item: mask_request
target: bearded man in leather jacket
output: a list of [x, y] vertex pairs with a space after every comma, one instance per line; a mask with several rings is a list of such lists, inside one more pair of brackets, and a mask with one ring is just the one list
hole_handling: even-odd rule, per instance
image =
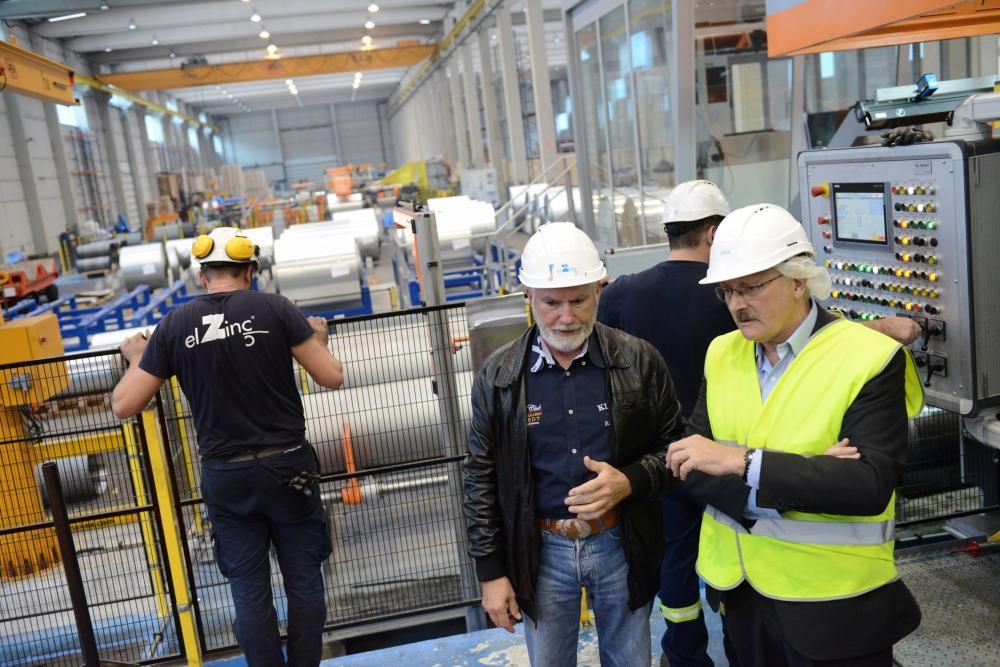
[[597, 303], [606, 271], [590, 238], [570, 223], [551, 223], [540, 228], [524, 248], [520, 275], [536, 321], [521, 337], [494, 353], [477, 375], [472, 394], [473, 418], [466, 461], [464, 505], [472, 555], [482, 587], [483, 606], [494, 623], [510, 632], [525, 613], [528, 651], [533, 666], [555, 667], [576, 665], [581, 586], [587, 588], [594, 607], [602, 664], [650, 665], [651, 651], [649, 618], [652, 599], [658, 590], [663, 543], [659, 496], [673, 481], [663, 459], [666, 446], [683, 435], [684, 424], [673, 384], [661, 355], [646, 342], [596, 322]]

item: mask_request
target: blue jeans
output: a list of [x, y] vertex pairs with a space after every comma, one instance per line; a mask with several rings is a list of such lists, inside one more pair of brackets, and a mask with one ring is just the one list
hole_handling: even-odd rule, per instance
[[583, 540], [571, 540], [558, 534], [543, 531], [540, 570], [536, 586], [535, 619], [525, 618], [525, 632], [529, 657], [534, 667], [574, 667], [577, 662], [577, 650], [581, 605], [581, 587], [585, 586], [594, 611], [602, 667], [648, 667], [651, 662], [650, 617], [651, 602], [632, 612], [628, 605], [627, 565], [620, 526], [616, 526]]
[[236, 613], [235, 630], [239, 644], [250, 667], [284, 665], [276, 611], [273, 604], [269, 552], [271, 544], [275, 547], [288, 601], [288, 665], [318, 666], [322, 652], [322, 633], [326, 618], [325, 592], [320, 566], [332, 550], [327, 518], [321, 506], [318, 487], [314, 487], [311, 497], [282, 483], [299, 472], [318, 472], [318, 463], [311, 446], [305, 444], [294, 450], [251, 461], [229, 462], [206, 460], [202, 462], [202, 492], [214, 532], [217, 563], [222, 574], [229, 580]]

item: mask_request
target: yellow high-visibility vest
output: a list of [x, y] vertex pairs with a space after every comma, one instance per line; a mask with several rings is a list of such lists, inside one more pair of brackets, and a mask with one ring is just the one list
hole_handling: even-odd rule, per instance
[[[864, 385], [884, 369], [901, 346], [889, 337], [850, 321], [837, 320], [816, 331], [782, 376], [764, 403], [758, 381], [754, 345], [737, 331], [715, 338], [708, 351], [705, 365], [707, 409], [714, 440], [734, 446], [776, 450], [809, 456], [819, 455], [838, 442], [843, 416]], [[778, 519], [758, 520], [749, 531], [710, 505], [706, 509], [701, 531], [697, 571], [707, 583], [719, 590], [733, 589], [746, 579], [759, 593], [771, 598], [798, 601], [838, 599], [857, 596], [898, 578], [893, 556], [895, 495], [876, 516], [850, 516], [787, 511]], [[909, 416], [917, 415], [923, 404], [923, 391], [910, 354], [906, 355], [906, 403]]]

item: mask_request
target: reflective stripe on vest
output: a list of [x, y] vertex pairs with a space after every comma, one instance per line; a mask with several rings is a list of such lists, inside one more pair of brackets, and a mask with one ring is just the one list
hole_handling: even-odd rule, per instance
[[[836, 321], [813, 333], [805, 347], [793, 360], [764, 403], [761, 398], [753, 345], [737, 331], [716, 338], [709, 348], [705, 367], [707, 416], [716, 440], [727, 444], [786, 452], [806, 456], [820, 455], [839, 440], [843, 417], [865, 384], [883, 370], [900, 348], [896, 341], [849, 321]], [[853, 597], [897, 579], [893, 555], [894, 523], [894, 495], [880, 514], [858, 517], [785, 511], [779, 519], [760, 519], [749, 530], [709, 505], [703, 520], [697, 569], [704, 581], [719, 590], [730, 590], [746, 579], [764, 596], [787, 600], [821, 600]], [[923, 395], [911, 356], [906, 355], [906, 411], [912, 415], [920, 409]]]
[[757, 520], [749, 531], [740, 524], [709, 504], [705, 510], [706, 514], [735, 532], [778, 539], [786, 542], [819, 545], [880, 545], [894, 539], [895, 519], [873, 522], [845, 522], [809, 521], [780, 518], [767, 518]]

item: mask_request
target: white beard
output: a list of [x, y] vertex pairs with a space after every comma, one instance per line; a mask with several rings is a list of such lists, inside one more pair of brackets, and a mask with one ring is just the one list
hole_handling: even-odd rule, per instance
[[547, 345], [557, 351], [568, 354], [577, 350], [582, 347], [585, 342], [590, 336], [594, 327], [594, 321], [581, 326], [572, 331], [561, 331], [550, 328], [539, 322], [538, 325], [541, 336]]

